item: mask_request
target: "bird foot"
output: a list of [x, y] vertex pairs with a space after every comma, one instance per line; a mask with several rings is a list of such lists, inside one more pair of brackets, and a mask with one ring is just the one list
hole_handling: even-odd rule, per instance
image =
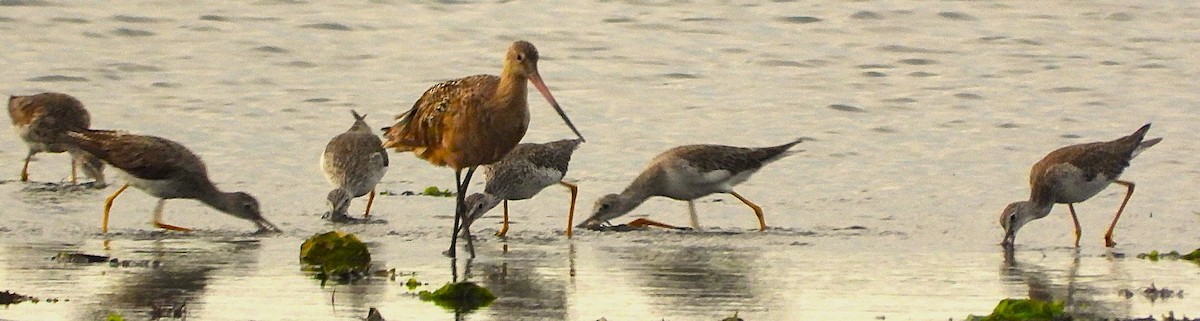
[[158, 222], [155, 222], [154, 225], [159, 228], [169, 230], [183, 232], [190, 232], [193, 230], [192, 229], [176, 226]]

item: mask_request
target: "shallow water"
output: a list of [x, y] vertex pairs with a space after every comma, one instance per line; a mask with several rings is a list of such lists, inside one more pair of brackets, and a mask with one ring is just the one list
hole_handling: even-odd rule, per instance
[[[554, 186], [529, 201], [512, 202], [513, 228], [506, 242], [492, 238], [499, 210], [477, 225], [479, 259], [454, 261], [443, 258], [453, 205], [449, 198], [394, 196], [377, 197], [373, 215], [390, 223], [343, 227], [368, 241], [378, 265], [416, 274], [430, 290], [457, 277], [481, 282], [499, 295], [497, 303], [463, 317], [470, 320], [717, 320], [736, 312], [746, 320], [942, 320], [986, 313], [1002, 298], [1064, 299], [1073, 312], [1092, 318], [1199, 313], [1197, 266], [1178, 262], [1147, 262], [1133, 257], [1148, 250], [1193, 250], [1200, 236], [1195, 140], [1199, 36], [1200, 6], [1187, 2], [1068, 2], [1010, 3], [879, 1], [812, 3], [618, 1], [559, 6], [538, 2], [378, 2], [351, 5], [301, 1], [96, 3], [90, 2], [0, 1], [1, 81], [10, 95], [60, 90], [80, 98], [91, 110], [94, 126], [174, 138], [203, 157], [220, 188], [252, 192], [285, 235], [251, 236], [252, 226], [191, 201], [168, 201], [166, 221], [201, 230], [194, 234], [158, 233], [146, 224], [155, 199], [133, 190], [118, 198], [107, 236], [96, 228], [107, 189], [58, 191], [52, 186], [68, 177], [67, 156], [41, 154], [31, 166], [33, 184], [1, 180], [0, 289], [68, 302], [13, 305], [0, 311], [1, 320], [97, 320], [113, 310], [140, 320], [157, 307], [185, 302], [190, 320], [355, 320], [375, 305], [390, 319], [453, 319], [456, 315], [417, 299], [401, 282], [382, 279], [323, 288], [300, 270], [295, 256], [303, 238], [335, 227], [319, 221], [328, 187], [316, 165], [327, 140], [351, 125], [350, 108], [366, 114], [372, 126], [383, 127], [433, 82], [498, 70], [503, 51], [513, 40], [528, 39], [540, 48], [540, 73], [588, 140], [574, 156], [569, 178], [580, 183], [579, 221], [597, 196], [621, 190], [656, 153], [679, 144], [702, 143], [761, 146], [809, 136], [800, 153], [767, 167], [738, 190], [764, 208], [770, 230], [758, 234], [750, 210], [728, 195], [708, 197], [697, 204], [706, 232], [579, 232], [573, 241], [561, 237], [567, 192]], [[1124, 191], [1116, 186], [1077, 207], [1084, 231], [1081, 249], [1069, 248], [1074, 234], [1065, 208], [1022, 229], [1015, 255], [1008, 260], [999, 246], [998, 214], [1005, 204], [1026, 197], [1028, 167], [1057, 146], [1115, 138], [1153, 121], [1152, 136], [1166, 139], [1137, 158], [1123, 177], [1139, 185], [1116, 231], [1117, 248], [1105, 250], [1101, 237]], [[395, 155], [380, 189], [394, 192], [452, 186], [452, 173], [407, 155]], [[545, 103], [531, 94], [532, 124], [525, 141], [540, 142], [572, 136]], [[60, 250], [161, 262], [160, 267], [115, 267], [51, 261]], [[623, 219], [646, 216], [673, 224], [687, 224], [685, 204], [654, 198]], [[0, 140], [0, 167], [17, 176], [26, 148], [12, 135]], [[1152, 286], [1186, 291], [1184, 296], [1155, 301], [1117, 293]]]

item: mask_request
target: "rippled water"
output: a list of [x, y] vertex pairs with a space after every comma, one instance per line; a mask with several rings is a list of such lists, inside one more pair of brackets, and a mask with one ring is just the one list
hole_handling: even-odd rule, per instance
[[[0, 81], [8, 94], [62, 91], [80, 98], [92, 112], [93, 126], [168, 137], [184, 144], [206, 159], [211, 176], [223, 189], [250, 191], [285, 235], [250, 236], [252, 226], [191, 201], [168, 201], [166, 221], [201, 230], [191, 234], [156, 232], [146, 224], [155, 199], [132, 190], [117, 200], [108, 236], [97, 229], [103, 199], [115, 189], [57, 191], [69, 168], [65, 155], [39, 155], [31, 167], [33, 183], [0, 181], [4, 209], [0, 229], [0, 289], [67, 302], [14, 305], [0, 310], [2, 320], [99, 320], [114, 310], [133, 319], [149, 318], [157, 306], [186, 303], [189, 320], [355, 320], [375, 305], [391, 320], [454, 320], [455, 314], [419, 300], [399, 281], [376, 278], [359, 284], [322, 287], [299, 270], [295, 252], [305, 236], [335, 228], [319, 220], [328, 187], [316, 166], [326, 141], [351, 125], [350, 108], [366, 114], [372, 126], [383, 127], [435, 81], [481, 73], [498, 73], [503, 51], [513, 40], [528, 39], [540, 48], [540, 73], [588, 140], [576, 154], [568, 177], [580, 183], [580, 215], [585, 217], [594, 198], [623, 188], [652, 156], [674, 145], [696, 143], [762, 146], [806, 136], [805, 152], [773, 163], [738, 190], [764, 207], [769, 230], [758, 234], [751, 211], [729, 196], [710, 196], [697, 204], [706, 232], [579, 232], [573, 241], [561, 237], [567, 192], [553, 186], [534, 199], [512, 203], [514, 226], [505, 242], [491, 237], [497, 218], [477, 223], [479, 259], [451, 261], [443, 258], [453, 205], [447, 197], [387, 196], [377, 199], [373, 214], [390, 223], [343, 227], [369, 241], [377, 265], [417, 274], [429, 290], [457, 277], [482, 282], [501, 298], [463, 320], [717, 320], [736, 312], [746, 320], [942, 320], [986, 313], [1002, 298], [1065, 300], [1069, 310], [1089, 318], [1200, 313], [1196, 265], [1174, 262], [1146, 262], [1133, 256], [1155, 249], [1191, 251], [1200, 239], [1196, 133], [1200, 37], [1200, 7], [1190, 2], [940, 2], [906, 1], [758, 2], [612, 1], [562, 5], [550, 2], [386, 1], [346, 4], [273, 0], [251, 2], [153, 1], [132, 2], [0, 0]], [[1065, 208], [1022, 229], [1015, 255], [1007, 258], [999, 246], [998, 212], [1008, 203], [1026, 197], [1028, 167], [1057, 146], [1119, 137], [1150, 121], [1163, 142], [1137, 158], [1123, 177], [1139, 186], [1116, 231], [1117, 248], [1105, 250], [1101, 236], [1124, 191], [1116, 187], [1077, 207], [1085, 232], [1080, 250], [1069, 247], [1073, 234]], [[380, 189], [396, 192], [453, 186], [452, 173], [407, 155], [396, 155]], [[531, 95], [532, 124], [525, 141], [540, 142], [572, 136], [545, 103]], [[49, 260], [61, 250], [159, 262], [159, 267], [72, 264]], [[686, 205], [654, 198], [629, 215], [686, 225]], [[0, 141], [0, 168], [17, 177], [26, 148], [13, 134]], [[1154, 301], [1118, 293], [1153, 286], [1186, 291], [1184, 296]]]

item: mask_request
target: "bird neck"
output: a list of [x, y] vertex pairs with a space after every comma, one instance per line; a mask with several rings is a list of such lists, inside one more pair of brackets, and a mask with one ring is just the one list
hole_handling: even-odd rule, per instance
[[526, 106], [528, 78], [523, 74], [512, 70], [507, 65], [501, 76], [492, 99], [495, 106], [512, 107], [521, 107]]
[[223, 192], [218, 190], [213, 186], [208, 192], [202, 193], [198, 200], [207, 205], [226, 213], [233, 213], [241, 205], [236, 202], [230, 193]]

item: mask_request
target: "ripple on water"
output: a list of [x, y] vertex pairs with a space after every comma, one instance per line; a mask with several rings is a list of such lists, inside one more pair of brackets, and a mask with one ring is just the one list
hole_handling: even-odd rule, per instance
[[954, 97], [962, 99], [973, 100], [979, 100], [984, 99], [980, 95], [972, 93], [958, 93], [954, 95]]
[[54, 75], [43, 76], [35, 77], [27, 79], [27, 81], [36, 82], [85, 82], [89, 80], [83, 77], [76, 76]]
[[38, 0], [0, 0], [0, 6], [50, 6], [51, 4], [50, 2]]
[[158, 67], [154, 66], [144, 65], [132, 63], [117, 63], [115, 64], [110, 64], [110, 66], [115, 67], [118, 71], [127, 72], [155, 72], [162, 71], [162, 69]]
[[870, 77], [874, 78], [887, 77], [887, 74], [882, 72], [874, 71], [863, 72], [863, 76]]
[[120, 22], [133, 23], [155, 23], [168, 21], [168, 19], [148, 17], [136, 16], [121, 15], [117, 15], [112, 17], [112, 19]]
[[91, 22], [86, 19], [81, 18], [63, 17], [57, 17], [49, 19], [51, 22], [62, 23], [79, 24], [83, 24]]
[[938, 16], [948, 19], [952, 20], [965, 21], [974, 21], [978, 19], [968, 14], [958, 12], [939, 12]]
[[853, 19], [864, 20], [882, 20], [883, 16], [878, 13], [870, 11], [859, 11], [849, 16]]
[[685, 73], [669, 73], [661, 75], [664, 76], [662, 77], [673, 79], [697, 79], [701, 78], [701, 76], [693, 74]]
[[928, 65], [937, 64], [938, 62], [934, 60], [922, 58], [911, 58], [907, 59], [903, 59], [898, 61], [898, 63], [910, 65]]
[[922, 48], [900, 45], [885, 45], [875, 48], [878, 50], [886, 52], [905, 53], [920, 53], [943, 54], [955, 54], [959, 52], [950, 50], [936, 50], [932, 49]]
[[118, 28], [111, 31], [111, 33], [118, 36], [131, 37], [147, 37], [156, 35], [153, 32], [144, 30], [125, 28]]
[[255, 51], [271, 53], [289, 53], [290, 51], [286, 49], [280, 47], [272, 46], [260, 46], [253, 49]]
[[866, 113], [866, 110], [859, 107], [849, 105], [841, 104], [832, 104], [826, 107], [840, 111], [849, 112], [862, 113]]
[[807, 16], [788, 16], [786, 17], [777, 17], [776, 20], [782, 22], [800, 24], [805, 24], [819, 22], [823, 20], [815, 17]]
[[323, 30], [344, 31], [352, 31], [352, 28], [343, 24], [337, 23], [316, 23], [314, 24], [309, 24], [301, 25], [300, 28], [319, 29]]

